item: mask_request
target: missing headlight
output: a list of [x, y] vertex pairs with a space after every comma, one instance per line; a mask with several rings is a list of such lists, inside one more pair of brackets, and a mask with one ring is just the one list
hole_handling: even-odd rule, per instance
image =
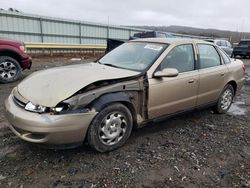
[[51, 112], [55, 113], [59, 113], [63, 111], [67, 111], [69, 109], [70, 105], [66, 103], [59, 103], [56, 107], [52, 108], [51, 107]]

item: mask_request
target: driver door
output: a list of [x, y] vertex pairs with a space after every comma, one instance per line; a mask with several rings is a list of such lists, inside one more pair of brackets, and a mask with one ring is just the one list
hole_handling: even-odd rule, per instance
[[161, 116], [175, 113], [196, 107], [198, 89], [199, 79], [199, 74], [197, 70], [195, 70], [195, 60], [194, 49], [192, 44], [184, 44], [175, 47], [168, 53], [161, 63], [157, 70], [162, 70], [165, 68], [176, 68], [179, 72], [179, 76], [174, 77], [149, 78], [149, 96], [148, 113], [150, 119]]

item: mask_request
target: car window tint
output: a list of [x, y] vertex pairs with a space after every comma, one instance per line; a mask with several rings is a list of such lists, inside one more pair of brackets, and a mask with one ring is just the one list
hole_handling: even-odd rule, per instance
[[217, 41], [216, 44], [216, 45], [221, 46], [221, 41]]
[[226, 56], [226, 54], [222, 49], [218, 48], [218, 50], [219, 50], [221, 55], [224, 62], [225, 63], [227, 64], [231, 62], [230, 58], [229, 58], [227, 54]]
[[199, 67], [200, 69], [212, 67], [220, 65], [220, 57], [218, 53], [214, 47], [214, 46], [206, 44], [198, 44], [199, 56]]
[[240, 41], [239, 45], [250, 45], [250, 41]]
[[176, 68], [180, 73], [194, 70], [194, 53], [192, 44], [186, 44], [184, 45], [180, 45], [173, 48], [164, 59], [161, 64], [160, 67], [161, 70], [165, 68]]
[[226, 41], [222, 40], [221, 42], [221, 46], [226, 47], [227, 46]]

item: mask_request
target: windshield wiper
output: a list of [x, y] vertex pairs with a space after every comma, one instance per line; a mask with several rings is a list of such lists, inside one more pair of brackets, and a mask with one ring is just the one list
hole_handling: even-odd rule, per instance
[[[111, 66], [111, 67], [115, 67], [115, 68], [121, 68], [115, 65], [117, 65], [109, 64], [109, 63], [105, 63], [102, 65]], [[102, 64], [102, 63], [101, 63]]]

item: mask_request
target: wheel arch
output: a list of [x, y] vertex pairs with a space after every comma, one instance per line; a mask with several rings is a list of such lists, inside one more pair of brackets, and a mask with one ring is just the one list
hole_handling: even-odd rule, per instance
[[21, 67], [22, 67], [21, 62], [21, 56], [16, 52], [11, 50], [3, 49], [4, 50], [0, 50], [1, 56], [0, 54], [0, 58], [2, 56], [8, 56], [14, 59], [18, 62]]
[[228, 82], [227, 85], [231, 85], [233, 87], [234, 91], [234, 96], [236, 94], [237, 90], [237, 85], [236, 81], [232, 80]]
[[130, 99], [129, 95], [125, 92], [117, 92], [115, 93], [111, 93], [105, 94], [96, 99], [92, 102], [88, 106], [95, 109], [95, 110], [99, 112], [104, 108], [109, 105], [115, 103], [120, 103], [127, 107], [130, 111], [132, 116], [133, 122], [133, 126], [137, 125], [137, 120], [136, 111], [134, 106]]

